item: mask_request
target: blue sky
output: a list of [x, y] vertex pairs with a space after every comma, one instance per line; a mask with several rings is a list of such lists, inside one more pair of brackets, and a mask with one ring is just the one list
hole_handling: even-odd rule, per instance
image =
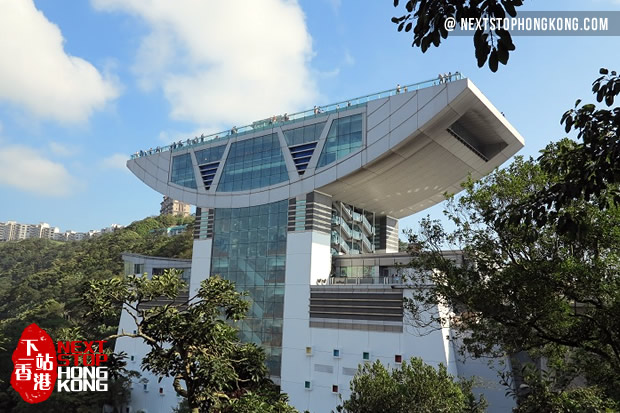
[[[600, 67], [620, 69], [620, 37], [514, 37], [517, 49], [496, 74], [476, 66], [472, 38], [454, 37], [424, 54], [411, 47], [410, 36], [397, 32], [389, 19], [396, 13], [391, 1], [303, 0], [299, 1], [267, 0], [249, 2], [141, 0], [41, 1], [0, 1], [0, 195], [0, 221], [13, 220], [29, 223], [46, 222], [66, 230], [86, 231], [116, 223], [123, 224], [158, 213], [161, 196], [136, 179], [123, 165], [131, 152], [199, 134], [214, 132], [280, 113], [296, 111], [435, 77], [439, 73], [459, 71], [469, 76], [527, 140], [521, 154], [534, 156], [550, 141], [564, 137], [559, 118], [579, 98], [591, 99], [590, 86]], [[620, 0], [584, 1], [545, 1], [526, 7], [522, 10], [620, 10]], [[401, 228], [414, 226], [420, 214], [401, 220]], [[438, 217], [441, 206], [426, 211]]]

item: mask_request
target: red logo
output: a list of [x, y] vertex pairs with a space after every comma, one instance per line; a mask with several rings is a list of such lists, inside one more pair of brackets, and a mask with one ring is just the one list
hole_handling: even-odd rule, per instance
[[34, 404], [42, 402], [48, 399], [54, 389], [57, 377], [57, 362], [55, 346], [50, 336], [34, 323], [25, 328], [19, 340], [17, 347], [12, 356], [14, 367], [10, 383], [26, 402]]

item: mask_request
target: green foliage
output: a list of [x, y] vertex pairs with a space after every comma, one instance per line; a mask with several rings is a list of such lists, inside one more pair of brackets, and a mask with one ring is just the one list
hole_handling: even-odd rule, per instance
[[[517, 14], [517, 8], [523, 5], [523, 0], [479, 1], [448, 0], [444, 1], [424, 0], [408, 0], [405, 4], [406, 14], [390, 19], [397, 25], [397, 31], [413, 32], [413, 46], [419, 47], [424, 54], [432, 44], [438, 48], [442, 39], [446, 39], [450, 35], [445, 26], [446, 20], [454, 18], [456, 22], [460, 22], [463, 18], [490, 19], [503, 19], [509, 16], [514, 18]], [[498, 68], [498, 63], [507, 64], [510, 52], [516, 49], [509, 31], [499, 28], [487, 30], [483, 27], [476, 30], [473, 37], [476, 56], [478, 67], [483, 67], [488, 58], [488, 65], [492, 72], [496, 72]], [[394, 7], [399, 7], [400, 1], [394, 0]]]
[[620, 410], [620, 404], [606, 398], [604, 392], [595, 386], [563, 388], [559, 386], [549, 374], [542, 374], [534, 369], [526, 369], [524, 376], [524, 382], [521, 387], [524, 393], [513, 413], [536, 413], [540, 412], [557, 413], [585, 413], [616, 412]]
[[408, 364], [405, 360], [400, 369], [387, 369], [378, 361], [372, 364], [368, 363], [360, 366], [350, 386], [352, 392], [350, 398], [337, 407], [337, 412], [355, 413], [390, 412], [394, 413], [437, 412], [463, 413], [465, 412], [478, 413], [485, 412], [486, 402], [483, 398], [477, 399], [471, 392], [472, 383], [468, 381], [455, 382], [454, 378], [448, 373], [444, 365], [440, 364], [438, 370], [426, 364], [419, 358], [412, 358]]
[[[575, 199], [563, 208], [581, 216], [589, 231], [577, 239], [557, 229], [562, 223], [550, 221], [534, 226], [530, 223], [518, 222], [506, 225], [503, 218], [517, 205], [557, 181], [558, 177], [545, 172], [537, 162], [518, 157], [505, 169], [496, 171], [478, 182], [467, 181], [463, 196], [450, 199], [446, 212], [456, 229], [448, 234], [438, 222], [423, 219], [420, 234], [411, 234], [410, 240], [416, 245], [413, 264], [420, 272], [411, 283], [418, 288], [407, 305], [415, 319], [427, 305], [446, 304], [455, 309], [454, 313], [435, 318], [432, 323], [450, 322], [469, 353], [476, 356], [527, 351], [537, 356], [547, 357], [568, 375], [585, 377], [589, 383], [599, 385], [608, 397], [620, 400], [617, 390], [618, 379], [609, 380], [620, 367], [620, 249], [620, 209], [614, 205], [601, 212], [598, 203]], [[447, 247], [462, 250], [466, 261], [462, 266], [444, 257], [440, 251]]]
[[[214, 275], [203, 282], [195, 298], [185, 301], [175, 300], [184, 286], [177, 271], [173, 270], [148, 278], [141, 276], [131, 276], [93, 282], [86, 298], [92, 309], [90, 316], [105, 317], [112, 312], [111, 308], [121, 305], [134, 320], [136, 327], [135, 333], [123, 333], [112, 337], [125, 336], [143, 340], [151, 348], [142, 362], [143, 368], [157, 375], [173, 377], [175, 392], [186, 399], [190, 411], [213, 411], [224, 412], [241, 411], [288, 412], [294, 410], [288, 406], [271, 381], [265, 363], [265, 352], [252, 343], [240, 343], [234, 323], [244, 318], [250, 304], [241, 293], [237, 292], [233, 284]], [[171, 299], [164, 304], [161, 298]], [[146, 302], [153, 305], [143, 306]]]
[[[421, 271], [411, 283], [420, 288], [406, 305], [421, 324], [421, 312], [430, 305], [447, 304], [455, 309], [455, 313], [433, 319], [430, 323], [450, 322], [462, 339], [466, 351], [476, 356], [506, 352], [512, 355], [524, 350], [535, 358], [545, 358], [559, 386], [535, 382], [521, 411], [598, 411], [592, 405], [608, 406], [620, 402], [620, 314], [620, 237], [620, 108], [597, 110], [595, 104], [583, 104], [578, 99], [574, 109], [565, 113], [561, 121], [568, 132], [574, 129], [580, 142], [565, 139], [547, 146], [538, 161], [517, 158], [508, 168], [495, 172], [478, 182], [466, 181], [464, 196], [450, 198], [446, 213], [456, 229], [448, 234], [438, 222], [423, 220], [420, 234], [411, 234], [410, 240], [415, 244], [416, 255], [413, 265]], [[620, 92], [620, 76], [601, 68], [601, 76], [592, 84], [597, 100], [611, 106]], [[446, 248], [462, 249], [466, 262], [460, 265], [443, 257], [440, 250]], [[579, 389], [567, 390], [574, 381], [585, 385]]]
[[[608, 109], [597, 109], [595, 104], [581, 104], [581, 100], [577, 100], [575, 107], [564, 114], [561, 120], [567, 133], [574, 129], [580, 142], [565, 139], [547, 146], [539, 159], [541, 167], [547, 174], [554, 176], [554, 180], [514, 206], [503, 219], [509, 225], [516, 223], [530, 223], [536, 226], [543, 226], [549, 221], [556, 223], [558, 231], [574, 237], [582, 237], [589, 229], [588, 218], [581, 209], [569, 208], [573, 200], [582, 200], [596, 205], [603, 211], [620, 205], [620, 161], [620, 107]], [[601, 76], [594, 81], [592, 88], [598, 102], [604, 102], [609, 108], [620, 92], [620, 76], [615, 72], [602, 68], [600, 72]]]
[[[65, 339], [100, 339], [116, 331], [121, 307], [111, 309], [106, 318], [96, 323], [90, 322], [83, 317], [89, 309], [82, 300], [83, 294], [87, 291], [92, 280], [110, 279], [123, 272], [122, 252], [126, 252], [183, 258], [190, 258], [192, 249], [191, 231], [173, 238], [143, 230], [154, 226], [159, 228], [191, 222], [191, 218], [155, 217], [144, 219], [148, 224], [138, 221], [123, 229], [91, 239], [77, 242], [59, 242], [40, 239], [29, 239], [21, 241], [0, 243], [0, 336], [4, 336], [5, 340], [0, 353], [0, 411], [28, 411], [31, 406], [24, 403], [10, 387], [10, 376], [13, 367], [11, 355], [24, 328], [34, 321], [49, 333], [54, 340]], [[47, 404], [51, 411], [90, 411], [85, 409], [101, 411], [101, 399], [90, 399], [81, 394], [54, 394]]]

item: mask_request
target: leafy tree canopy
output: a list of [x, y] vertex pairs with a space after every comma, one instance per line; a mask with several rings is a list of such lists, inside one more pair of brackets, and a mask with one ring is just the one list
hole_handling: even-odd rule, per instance
[[[104, 320], [93, 323], [83, 317], [89, 308], [82, 302], [82, 295], [88, 290], [91, 280], [109, 279], [123, 272], [122, 252], [128, 252], [169, 257], [190, 258], [192, 251], [192, 235], [190, 231], [175, 237], [169, 237], [149, 230], [174, 225], [192, 223], [192, 218], [160, 216], [133, 223], [125, 228], [87, 240], [75, 242], [61, 242], [39, 239], [0, 243], [0, 337], [4, 335], [3, 349], [0, 353], [0, 411], [26, 412], [33, 411], [33, 406], [23, 402], [10, 386], [10, 375], [13, 369], [11, 355], [24, 328], [34, 321], [50, 334], [54, 340], [99, 339], [117, 331], [120, 306], [116, 313]], [[100, 412], [103, 402], [116, 403], [115, 398], [121, 390], [116, 384], [122, 387], [122, 378], [106, 393], [93, 393], [94, 397], [86, 397], [82, 394], [54, 393], [46, 403], [49, 412]], [[108, 343], [110, 349], [115, 343]], [[119, 371], [123, 371], [119, 363]]]
[[[517, 8], [523, 5], [523, 0], [446, 0], [442, 1], [432, 0], [409, 0], [403, 2], [406, 13], [392, 18], [392, 22], [397, 25], [397, 31], [413, 32], [413, 46], [418, 47], [425, 53], [431, 45], [438, 47], [443, 39], [447, 39], [449, 33], [444, 24], [448, 18], [454, 18], [458, 22], [464, 18], [498, 18], [515, 17], [517, 13]], [[509, 31], [499, 28], [493, 30], [489, 29], [479, 28], [474, 32], [473, 39], [478, 67], [482, 67], [488, 61], [488, 65], [492, 72], [496, 72], [500, 63], [507, 64], [510, 52], [516, 49]], [[400, 0], [394, 0], [394, 7], [398, 8], [401, 3]]]
[[[411, 280], [415, 287], [414, 299], [406, 304], [416, 319], [428, 305], [448, 304], [455, 312], [433, 322], [450, 322], [462, 340], [467, 351], [475, 356], [507, 352], [513, 354], [520, 351], [539, 352], [562, 364], [562, 371], [575, 375], [585, 374], [591, 383], [597, 383], [608, 390], [608, 397], [619, 397], [620, 382], [616, 373], [620, 367], [620, 243], [620, 209], [613, 205], [603, 212], [598, 207], [598, 201], [574, 200], [564, 208], [579, 214], [589, 229], [587, 234], [577, 239], [558, 231], [559, 222], [551, 221], [532, 227], [529, 223], [499, 224], [512, 207], [557, 181], [558, 177], [544, 172], [538, 162], [517, 157], [508, 168], [496, 171], [478, 182], [467, 181], [463, 195], [449, 200], [446, 214], [456, 227], [454, 231], [447, 233], [439, 222], [428, 219], [422, 220], [420, 234], [410, 234], [410, 241], [415, 244], [414, 264], [420, 274]], [[446, 246], [464, 251], [465, 263], [460, 265], [444, 257], [441, 252]]]
[[240, 343], [234, 323], [244, 318], [249, 306], [244, 294], [237, 292], [233, 284], [216, 276], [203, 281], [196, 297], [185, 301], [177, 299], [183, 286], [176, 269], [149, 278], [142, 276], [131, 276], [93, 282], [86, 298], [92, 309], [90, 316], [107, 316], [115, 306], [121, 305], [134, 320], [137, 329], [135, 333], [122, 332], [112, 337], [125, 336], [143, 340], [151, 348], [142, 362], [143, 368], [157, 375], [173, 377], [175, 391], [186, 399], [191, 412], [265, 411], [294, 412], [268, 377], [264, 351], [252, 343]]
[[598, 102], [604, 102], [607, 108], [597, 108], [594, 103], [582, 104], [578, 99], [574, 108], [567, 111], [561, 119], [567, 133], [573, 130], [577, 132], [578, 142], [566, 139], [547, 146], [539, 159], [542, 170], [548, 174], [554, 176], [554, 180], [515, 204], [502, 219], [509, 225], [515, 223], [528, 223], [534, 226], [543, 226], [549, 221], [553, 221], [557, 226], [558, 231], [576, 237], [584, 235], [588, 230], [588, 217], [583, 216], [584, 210], [570, 208], [570, 204], [577, 199], [596, 204], [602, 210], [620, 205], [620, 192], [617, 187], [620, 182], [620, 107], [611, 108], [620, 91], [620, 76], [614, 71], [602, 68], [599, 76], [593, 83], [592, 90]]
[[456, 381], [447, 371], [444, 365], [440, 364], [438, 369], [428, 365], [418, 358], [413, 358], [408, 362], [404, 361], [400, 368], [390, 369], [385, 367], [378, 361], [360, 366], [357, 373], [351, 382], [351, 397], [336, 408], [338, 412], [355, 413], [389, 412], [396, 413], [436, 412], [459, 413], [469, 412], [473, 413], [484, 412], [486, 407], [486, 402], [483, 398], [477, 399], [471, 391], [472, 381]]

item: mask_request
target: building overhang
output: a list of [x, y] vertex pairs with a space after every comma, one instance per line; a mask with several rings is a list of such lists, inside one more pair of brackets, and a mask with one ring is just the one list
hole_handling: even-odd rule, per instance
[[[157, 191], [172, 198], [205, 208], [231, 208], [263, 204], [296, 197], [314, 191], [319, 191], [341, 201], [384, 215], [400, 218], [413, 214], [444, 200], [444, 193], [455, 193], [461, 190], [460, 184], [471, 175], [475, 179], [486, 175], [506, 161], [523, 147], [524, 139], [468, 78], [439, 84], [372, 100], [366, 103], [289, 123], [238, 136], [233, 135], [226, 139], [134, 158], [127, 163], [130, 170], [144, 182]], [[218, 174], [209, 190], [200, 185], [200, 170], [194, 165], [198, 185], [196, 189], [182, 187], [170, 182], [170, 172], [173, 156], [190, 153], [195, 164], [195, 151], [219, 145], [229, 146], [235, 142], [277, 132], [280, 138], [282, 149], [289, 171], [289, 180], [279, 184], [247, 191], [217, 192]], [[353, 113], [363, 113], [363, 143], [360, 149], [326, 166], [317, 167], [317, 161], [332, 121]], [[327, 124], [305, 174], [298, 175], [283, 135], [283, 131], [321, 121]], [[223, 158], [219, 165], [226, 164]]]

